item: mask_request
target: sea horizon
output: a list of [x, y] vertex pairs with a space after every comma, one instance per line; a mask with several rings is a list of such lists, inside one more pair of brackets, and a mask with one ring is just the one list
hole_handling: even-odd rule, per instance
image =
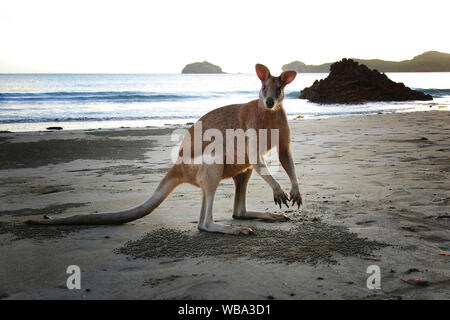
[[[67, 130], [131, 127], [157, 127], [185, 125], [194, 122], [206, 113], [216, 108], [231, 104], [244, 103], [258, 98], [260, 80], [252, 73], [194, 74], [158, 73], [0, 73], [0, 131], [20, 132], [33, 131], [42, 131], [49, 127], [57, 126]], [[434, 110], [447, 110], [450, 103], [450, 72], [402, 73], [385, 73], [392, 81], [401, 82], [413, 89], [433, 95], [433, 101], [381, 102], [370, 102], [359, 104], [338, 104], [322, 105], [298, 98], [302, 89], [311, 85], [316, 80], [325, 78], [329, 73], [300, 73], [292, 85], [286, 88], [284, 106], [290, 120], [300, 115], [306, 118], [316, 118], [396, 112]]]

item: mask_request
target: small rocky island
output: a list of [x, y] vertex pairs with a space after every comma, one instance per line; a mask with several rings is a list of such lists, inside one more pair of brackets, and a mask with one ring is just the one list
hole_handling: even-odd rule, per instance
[[222, 69], [218, 66], [205, 61], [201, 62], [196, 62], [189, 64], [188, 64], [183, 68], [182, 73], [183, 74], [189, 74], [210, 73], [223, 73]]
[[422, 100], [432, 100], [432, 96], [421, 92], [413, 90], [407, 87], [402, 83], [397, 83], [389, 79], [386, 75], [374, 70], [369, 69], [366, 65], [345, 58], [340, 61], [333, 63], [330, 67], [330, 72], [327, 78], [320, 80], [316, 80], [312, 86], [303, 89], [299, 98], [308, 100], [319, 103], [356, 103], [372, 101], [399, 101]]

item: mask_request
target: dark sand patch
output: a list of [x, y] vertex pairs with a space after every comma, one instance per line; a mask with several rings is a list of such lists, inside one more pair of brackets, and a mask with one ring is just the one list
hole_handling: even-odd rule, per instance
[[64, 212], [70, 208], [76, 208], [85, 206], [89, 203], [66, 203], [68, 204], [56, 205], [52, 205], [42, 208], [38, 209], [26, 208], [17, 210], [3, 211], [5, 210], [0, 211], [0, 216], [11, 216], [16, 217], [40, 215], [56, 215], [60, 214]]
[[[30, 179], [28, 178], [24, 178], [10, 177], [8, 178], [2, 178], [0, 179], [0, 183], [1, 185], [14, 184], [21, 184], [29, 182]], [[39, 179], [42, 179], [42, 177], [39, 177]]]
[[105, 174], [109, 174], [110, 173], [114, 175], [136, 175], [155, 174], [166, 173], [168, 170], [168, 168], [156, 168], [158, 169], [150, 168], [145, 168], [140, 166], [128, 165], [121, 165], [117, 166], [112, 166], [99, 169], [95, 170], [97, 174], [97, 177], [101, 177]]
[[97, 136], [115, 137], [138, 136], [157, 136], [168, 135], [172, 133], [175, 129], [176, 128], [157, 128], [153, 129], [149, 129], [127, 130], [116, 130], [118, 129], [112, 130], [99, 131], [91, 132], [87, 132], [87, 134]]
[[377, 222], [374, 220], [367, 220], [363, 221], [360, 221], [355, 223], [356, 225], [360, 225], [371, 224]]
[[145, 160], [144, 154], [147, 150], [153, 147], [155, 141], [149, 140], [129, 140], [125, 141], [113, 139], [87, 140], [85, 139], [55, 139], [53, 140], [44, 140], [36, 142], [32, 142], [12, 143], [4, 142], [0, 144], [0, 169], [33, 168], [50, 164], [55, 164], [69, 162], [78, 159], [105, 160]]
[[62, 225], [58, 226], [34, 225], [25, 225], [21, 223], [7, 222], [0, 222], [0, 234], [10, 234], [14, 235], [14, 238], [10, 240], [13, 241], [24, 239], [29, 239], [44, 240], [48, 239], [61, 238], [66, 236], [71, 233], [87, 229], [98, 227], [99, 226], [66, 226]]
[[438, 235], [427, 235], [420, 238], [421, 239], [428, 241], [433, 242], [440, 244], [446, 245], [447, 243], [450, 244], [450, 238], [445, 238]]
[[66, 185], [59, 185], [39, 186], [30, 188], [30, 192], [38, 194], [43, 195], [61, 192], [76, 190], [70, 185], [64, 184]]
[[425, 137], [420, 137], [422, 138], [414, 139], [393, 139], [387, 140], [388, 142], [405, 143], [416, 143], [429, 144], [433, 144], [435, 143], [429, 140], [429, 139]]
[[101, 177], [105, 174], [122, 175], [136, 175], [155, 174], [159, 174], [166, 173], [170, 168], [152, 168], [133, 165], [120, 165], [118, 166], [110, 166], [102, 168], [96, 169], [89, 169], [69, 170], [65, 171], [68, 172], [74, 173], [91, 172], [95, 172], [97, 175], [97, 177]]
[[143, 285], [145, 286], [149, 285], [148, 286], [154, 287], [166, 282], [171, 282], [181, 277], [182, 276], [176, 275], [169, 275], [169, 276], [162, 278], [151, 278], [144, 281]]
[[0, 292], [0, 300], [3, 299], [5, 299], [9, 297], [9, 296], [10, 295], [5, 292]]
[[141, 258], [148, 259], [167, 257], [175, 258], [209, 256], [227, 258], [249, 257], [255, 259], [260, 259], [270, 262], [286, 263], [301, 262], [316, 264], [320, 262], [331, 264], [338, 263], [333, 256], [337, 253], [346, 256], [371, 255], [374, 250], [387, 246], [387, 244], [360, 238], [355, 233], [351, 233], [342, 227], [328, 225], [319, 221], [301, 223], [288, 231], [257, 229], [254, 236], [238, 236], [201, 232], [191, 232], [162, 228], [146, 234], [142, 239], [128, 242], [121, 248], [116, 249], [115, 253], [128, 255], [133, 259]]

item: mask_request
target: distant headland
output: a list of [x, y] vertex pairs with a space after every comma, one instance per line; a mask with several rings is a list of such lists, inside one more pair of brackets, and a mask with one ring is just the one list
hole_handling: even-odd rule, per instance
[[184, 74], [188, 74], [209, 73], [224, 73], [220, 67], [206, 61], [202, 61], [204, 62], [196, 62], [188, 64], [183, 68], [182, 73]]
[[[381, 72], [450, 72], [450, 54], [436, 51], [429, 51], [412, 58], [414, 59], [395, 62], [397, 61], [388, 61], [377, 59], [363, 59], [351, 58], [355, 61], [365, 65], [371, 69], [375, 69]], [[290, 70], [294, 70], [301, 73], [328, 73], [333, 62], [326, 63], [319, 65], [307, 65], [304, 63], [299, 61], [295, 61], [282, 66], [282, 71]]]

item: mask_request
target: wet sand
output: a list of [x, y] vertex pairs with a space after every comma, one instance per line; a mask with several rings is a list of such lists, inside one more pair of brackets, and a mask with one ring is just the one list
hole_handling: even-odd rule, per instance
[[[255, 173], [250, 180], [248, 202], [249, 210], [280, 212], [290, 215], [292, 221], [281, 223], [266, 223], [259, 221], [236, 221], [231, 218], [234, 190], [233, 180], [224, 180], [217, 191], [214, 207], [215, 219], [226, 224], [253, 226], [256, 235], [248, 237], [201, 233], [196, 228], [200, 207], [201, 192], [191, 185], [179, 186], [164, 203], [149, 216], [122, 226], [75, 227], [69, 226], [49, 227], [20, 225], [23, 219], [40, 215], [59, 216], [124, 209], [139, 204], [151, 194], [171, 164], [170, 155], [175, 142], [170, 139], [171, 129], [119, 129], [115, 130], [0, 134], [0, 297], [6, 299], [264, 299], [271, 297], [281, 299], [450, 299], [450, 257], [439, 253], [450, 252], [450, 112], [431, 111], [322, 119], [298, 119], [290, 122], [292, 130], [292, 147], [303, 193], [304, 207], [279, 209], [272, 201], [272, 191]], [[68, 265], [78, 265], [82, 269], [81, 290], [67, 290], [66, 284]], [[366, 285], [368, 266], [374, 264], [381, 268], [381, 290], [369, 290]], [[276, 178], [288, 191], [290, 184], [285, 173], [272, 162]], [[428, 286], [415, 286], [401, 281], [413, 278], [430, 281]]]

